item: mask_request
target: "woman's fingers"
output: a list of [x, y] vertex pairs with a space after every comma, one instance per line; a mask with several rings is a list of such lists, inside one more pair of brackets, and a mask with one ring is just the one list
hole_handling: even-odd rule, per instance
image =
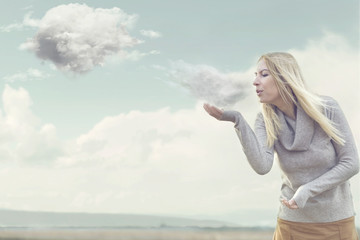
[[298, 209], [298, 207], [295, 201], [295, 200], [292, 199], [288, 201], [289, 200], [283, 199], [281, 201], [284, 205], [290, 209]]
[[289, 205], [291, 209], [298, 209], [298, 207], [294, 199], [292, 199], [289, 201]]
[[209, 109], [210, 105], [206, 103], [204, 105], [203, 103], [203, 107], [209, 114]]
[[282, 204], [288, 207], [288, 203], [286, 199], [282, 199], [281, 202]]
[[223, 112], [223, 111], [214, 106], [208, 105], [210, 104], [205, 103], [203, 106], [204, 108], [208, 113], [209, 114], [219, 120], [221, 119]]

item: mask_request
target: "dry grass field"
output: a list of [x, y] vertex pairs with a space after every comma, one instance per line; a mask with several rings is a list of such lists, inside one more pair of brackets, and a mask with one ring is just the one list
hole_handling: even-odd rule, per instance
[[0, 239], [3, 240], [69, 240], [271, 240], [273, 231], [269, 230], [258, 231], [244, 230], [195, 230], [189, 229], [185, 230], [159, 229], [116, 229], [106, 230], [102, 229], [92, 230], [87, 229], [77, 230], [56, 230], [58, 229], [38, 230], [34, 229], [30, 230], [12, 230], [0, 230]]

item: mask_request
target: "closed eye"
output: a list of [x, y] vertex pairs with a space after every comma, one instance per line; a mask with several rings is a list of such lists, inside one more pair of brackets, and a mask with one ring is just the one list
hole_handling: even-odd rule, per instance
[[[270, 70], [267, 69], [263, 69], [260, 71], [258, 72], [260, 73], [262, 77], [267, 77], [269, 75], [268, 71]], [[256, 71], [255, 73], [255, 77], [256, 77], [258, 73]]]

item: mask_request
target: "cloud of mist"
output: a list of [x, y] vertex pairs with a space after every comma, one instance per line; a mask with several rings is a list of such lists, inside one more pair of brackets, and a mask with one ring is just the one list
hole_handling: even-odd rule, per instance
[[141, 41], [131, 36], [128, 31], [135, 23], [137, 19], [137, 15], [128, 14], [119, 8], [114, 7], [110, 9], [96, 8], [92, 8], [84, 4], [69, 4], [67, 5], [60, 5], [47, 11], [45, 15], [42, 19], [38, 20], [31, 19], [29, 16], [24, 19], [24, 24], [38, 28], [36, 35], [32, 38], [21, 44], [20, 49], [33, 51], [39, 59], [51, 61], [58, 69], [66, 72], [69, 71], [75, 73], [85, 73], [91, 70], [96, 66], [100, 66], [104, 64], [106, 57], [114, 55], [126, 55], [126, 49], [141, 43]]
[[176, 61], [171, 63], [171, 69], [169, 73], [172, 80], [188, 90], [191, 94], [197, 98], [218, 106], [230, 106], [247, 96], [251, 89], [252, 85], [252, 75], [251, 70], [244, 72], [238, 72], [224, 73], [209, 65], [195, 65], [189, 64], [183, 61]]

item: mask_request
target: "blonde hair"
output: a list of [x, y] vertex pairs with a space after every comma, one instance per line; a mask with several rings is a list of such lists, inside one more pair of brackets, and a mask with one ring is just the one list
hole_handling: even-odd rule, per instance
[[[326, 107], [323, 99], [307, 90], [297, 62], [291, 54], [280, 52], [273, 52], [261, 56], [258, 61], [264, 60], [270, 73], [274, 79], [280, 95], [283, 100], [286, 104], [299, 106], [300, 105], [309, 117], [313, 119], [323, 129], [326, 134], [339, 144], [344, 145], [345, 141], [344, 140], [332, 121], [326, 117], [324, 112]], [[269, 147], [273, 146], [274, 142], [277, 138], [281, 127], [279, 119], [275, 111], [275, 107], [273, 104], [263, 103], [262, 108], [267, 135], [267, 144]]]

